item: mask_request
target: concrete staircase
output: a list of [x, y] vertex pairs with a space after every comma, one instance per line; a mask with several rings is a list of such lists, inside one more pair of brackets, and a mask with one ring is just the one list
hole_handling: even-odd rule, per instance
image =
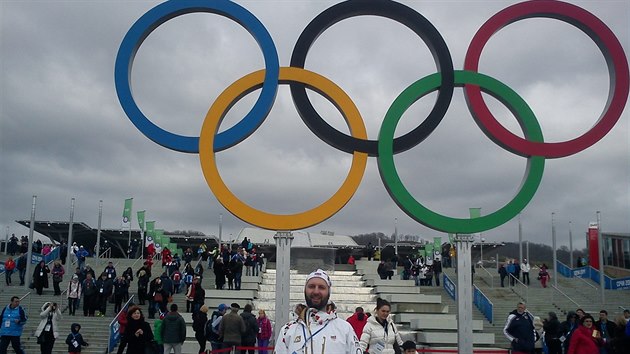
[[[391, 302], [395, 321], [400, 327], [401, 336], [414, 340], [420, 347], [443, 348], [453, 349], [457, 344], [457, 309], [456, 304], [446, 293], [442, 287], [432, 286], [417, 287], [413, 280], [401, 280], [399, 274], [390, 280], [381, 280], [376, 273], [378, 262], [368, 261], [357, 261], [357, 273], [362, 273], [367, 285], [374, 286], [376, 294]], [[476, 347], [493, 347], [495, 343], [495, 334], [487, 332], [486, 327], [490, 324], [483, 319], [483, 315], [477, 311], [473, 315], [473, 342]]]

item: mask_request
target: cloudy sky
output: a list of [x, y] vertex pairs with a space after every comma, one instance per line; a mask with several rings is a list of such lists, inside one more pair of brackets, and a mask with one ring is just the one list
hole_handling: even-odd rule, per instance
[[[30, 218], [32, 195], [37, 195], [37, 220], [69, 220], [71, 197], [77, 198], [74, 219], [96, 227], [99, 200], [103, 199], [103, 227], [120, 228], [124, 198], [134, 197], [134, 212], [143, 209], [160, 229], [191, 229], [218, 235], [218, 216], [222, 213], [224, 238], [249, 225], [235, 217], [218, 202], [203, 177], [199, 155], [168, 150], [145, 137], [128, 119], [118, 101], [114, 85], [114, 62], [122, 39], [133, 23], [160, 1], [0, 1], [0, 236], [9, 231], [26, 234], [13, 220]], [[196, 13], [180, 16], [157, 27], [138, 50], [131, 77], [135, 101], [147, 117], [161, 128], [181, 135], [198, 136], [209, 107], [228, 85], [250, 72], [265, 68], [261, 51], [252, 36], [236, 22], [217, 15]], [[492, 37], [482, 53], [479, 71], [505, 83], [524, 98], [540, 122], [546, 142], [558, 142], [576, 138], [595, 125], [608, 99], [609, 78], [605, 60], [595, 43], [576, 27], [551, 19], [528, 19], [509, 25]], [[323, 203], [337, 190], [350, 169], [351, 156], [324, 143], [300, 119], [287, 86], [282, 85], [268, 118], [254, 134], [236, 146], [216, 154], [218, 169], [230, 190], [249, 205], [271, 213], [297, 213]], [[399, 175], [412, 195], [431, 210], [454, 217], [468, 217], [468, 207], [481, 207], [484, 215], [503, 207], [517, 192], [526, 169], [526, 159], [497, 146], [475, 125], [460, 88], [456, 88], [449, 110], [439, 127], [422, 143], [394, 158]], [[583, 233], [601, 210], [603, 231], [630, 232], [630, 155], [628, 106], [616, 126], [597, 144], [572, 156], [547, 160], [541, 186], [521, 215], [525, 240], [551, 244], [551, 215], [554, 211], [558, 243], [567, 245], [570, 221], [576, 247], [584, 247]], [[427, 45], [405, 26], [381, 17], [363, 16], [344, 20], [325, 31], [310, 48], [305, 67], [328, 78], [348, 93], [362, 114], [370, 139], [377, 139], [383, 116], [393, 101], [408, 85], [437, 70]], [[396, 219], [399, 233], [427, 237], [446, 235], [418, 223], [398, 208], [381, 181], [375, 156], [371, 157], [357, 193], [341, 211], [309, 231], [328, 230], [350, 235], [373, 232], [393, 233]], [[402, 1], [425, 16], [442, 34], [451, 52], [455, 69], [461, 69], [470, 40], [483, 22], [514, 1]], [[321, 0], [279, 1], [236, 1], [260, 19], [275, 41], [281, 66], [288, 66], [294, 45], [305, 26], [322, 11], [338, 2]], [[586, 9], [604, 21], [618, 37], [626, 52], [630, 50], [629, 20], [630, 4], [626, 1], [571, 2]], [[437, 98], [435, 91], [415, 103], [404, 115], [395, 133], [398, 137], [422, 123]], [[329, 124], [348, 134], [349, 129], [335, 107], [313, 91], [308, 95]], [[255, 91], [234, 104], [220, 127], [220, 132], [237, 123], [256, 101], [260, 91]], [[484, 96], [499, 121], [514, 134], [523, 135], [514, 117], [495, 98]], [[483, 234], [490, 241], [516, 241], [519, 235], [517, 218]]]

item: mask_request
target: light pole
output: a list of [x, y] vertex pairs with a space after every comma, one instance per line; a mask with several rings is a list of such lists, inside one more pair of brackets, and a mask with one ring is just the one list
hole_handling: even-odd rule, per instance
[[480, 253], [480, 259], [482, 268], [484, 266], [483, 259], [483, 245], [485, 241], [485, 238], [483, 237], [481, 238]]

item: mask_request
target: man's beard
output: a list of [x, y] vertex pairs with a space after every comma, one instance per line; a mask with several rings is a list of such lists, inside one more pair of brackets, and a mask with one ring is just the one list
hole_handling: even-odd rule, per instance
[[320, 302], [316, 305], [311, 298], [309, 298], [305, 293], [305, 300], [308, 307], [309, 308], [314, 308], [320, 311], [324, 310], [328, 302], [330, 294], [325, 297], [322, 297]]

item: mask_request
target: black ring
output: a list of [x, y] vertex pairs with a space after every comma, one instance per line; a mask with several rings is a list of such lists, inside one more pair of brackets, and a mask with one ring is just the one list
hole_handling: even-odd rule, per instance
[[[365, 15], [373, 15], [391, 19], [404, 25], [421, 37], [430, 50], [436, 63], [438, 72], [442, 73], [442, 82], [438, 92], [438, 96], [434, 107], [425, 120], [417, 127], [404, 135], [394, 139], [394, 153], [399, 153], [407, 150], [417, 145], [430, 135], [442, 120], [450, 104], [454, 89], [454, 70], [451, 55], [443, 38], [434, 26], [423, 16], [414, 10], [402, 4], [388, 0], [349, 0], [330, 7], [313, 19], [301, 34], [294, 48], [291, 59], [290, 66], [304, 68], [307, 53], [314, 42], [324, 31], [336, 23], [348, 18]], [[291, 82], [290, 87], [293, 100], [299, 115], [312, 132], [331, 146], [348, 153], [356, 151], [367, 153], [371, 156], [378, 156], [378, 142], [374, 140], [368, 140], [358, 139], [340, 132], [328, 124], [315, 110], [308, 98], [305, 85]]]

